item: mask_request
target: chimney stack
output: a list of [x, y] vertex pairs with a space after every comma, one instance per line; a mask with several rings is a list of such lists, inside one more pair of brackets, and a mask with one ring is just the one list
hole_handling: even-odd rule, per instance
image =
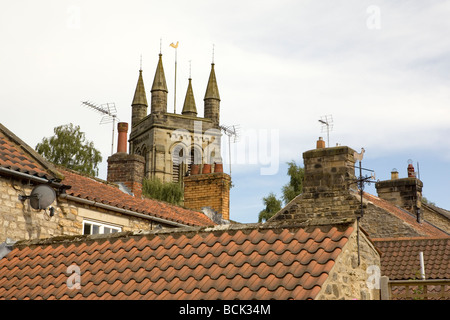
[[271, 221], [285, 222], [294, 220], [298, 222], [306, 222], [312, 224], [329, 224], [352, 221], [360, 214], [360, 202], [355, 195], [356, 187], [355, 166], [355, 150], [347, 146], [325, 147], [325, 143], [321, 137], [317, 142], [317, 148], [307, 151], [303, 153], [304, 169], [303, 192], [295, 198], [283, 209], [272, 218]]
[[230, 220], [229, 207], [229, 200], [231, 181], [231, 176], [223, 172], [223, 167], [222, 163], [215, 163], [213, 173], [211, 164], [203, 164], [203, 169], [201, 174], [200, 174], [197, 166], [192, 165], [191, 175], [184, 177], [184, 206], [194, 210], [201, 210], [206, 207], [210, 207], [213, 211], [222, 215], [222, 219], [226, 220]]
[[397, 170], [393, 169], [391, 173], [391, 180], [378, 181], [375, 185], [377, 191], [378, 197], [390, 202], [418, 216], [419, 217], [421, 205], [423, 182], [416, 177], [413, 165], [409, 163], [407, 168], [408, 178], [399, 178]]
[[114, 154], [107, 159], [108, 164], [107, 181], [125, 186], [135, 197], [142, 197], [142, 183], [144, 176], [144, 168], [145, 162], [144, 157], [134, 154], [127, 154], [127, 137], [128, 123], [120, 122], [118, 125], [118, 142], [117, 153]]
[[128, 123], [124, 122], [119, 122], [118, 125], [118, 139], [117, 152], [122, 152], [126, 153], [127, 151], [127, 139]]
[[399, 178], [398, 172], [396, 168], [394, 168], [393, 170], [392, 168], [391, 175], [391, 180], [395, 180]]

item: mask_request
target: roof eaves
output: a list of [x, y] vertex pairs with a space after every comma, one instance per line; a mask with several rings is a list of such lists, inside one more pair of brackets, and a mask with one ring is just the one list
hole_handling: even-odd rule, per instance
[[28, 154], [44, 168], [49, 172], [49, 174], [55, 178], [60, 181], [64, 179], [64, 176], [59, 172], [57, 170], [53, 164], [46, 160], [38, 153], [12, 132], [8, 129], [2, 124], [0, 122], [0, 131], [4, 134], [21, 148], [25, 152]]

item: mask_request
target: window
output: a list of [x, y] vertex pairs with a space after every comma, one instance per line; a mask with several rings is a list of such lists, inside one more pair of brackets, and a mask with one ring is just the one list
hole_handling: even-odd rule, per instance
[[87, 235], [98, 234], [108, 234], [112, 233], [121, 232], [121, 227], [114, 226], [98, 222], [91, 221], [87, 220], [86, 220], [84, 221], [83, 222], [83, 234]]

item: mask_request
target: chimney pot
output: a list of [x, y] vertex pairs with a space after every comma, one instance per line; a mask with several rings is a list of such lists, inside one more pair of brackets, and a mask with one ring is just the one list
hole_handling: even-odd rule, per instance
[[223, 164], [221, 163], [215, 163], [214, 170], [214, 172], [218, 172], [222, 173], [223, 171]]
[[391, 180], [394, 180], [399, 178], [398, 172], [397, 169], [393, 168], [395, 169], [392, 169], [391, 174]]
[[211, 164], [203, 164], [202, 174], [203, 172], [203, 174], [207, 174], [211, 173]]
[[127, 139], [128, 123], [124, 122], [119, 122], [118, 125], [118, 139], [117, 152], [122, 152], [126, 153], [127, 151]]
[[415, 172], [414, 167], [411, 163], [409, 164], [408, 165], [407, 169], [408, 175], [408, 177], [415, 177]]
[[317, 141], [316, 148], [318, 149], [325, 148], [325, 142], [322, 137], [319, 137], [319, 140]]

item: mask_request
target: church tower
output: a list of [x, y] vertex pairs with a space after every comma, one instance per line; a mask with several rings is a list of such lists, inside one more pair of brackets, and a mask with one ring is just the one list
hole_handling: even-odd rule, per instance
[[184, 183], [184, 177], [191, 174], [192, 165], [202, 173], [205, 166], [205, 173], [212, 168], [211, 172], [214, 172], [215, 163], [222, 164], [221, 151], [221, 133], [219, 125], [220, 99], [215, 72], [213, 63], [206, 88], [204, 103], [204, 117], [199, 117], [194, 97], [194, 92], [191, 78], [188, 79], [188, 84], [183, 107], [181, 114], [167, 112], [167, 102], [168, 92], [161, 53], [160, 52], [151, 90], [150, 112], [147, 116], [147, 104], [141, 69], [132, 106], [132, 125], [129, 139], [130, 147], [130, 153], [142, 156], [145, 160], [145, 178], [157, 178], [164, 182], [175, 182]]

